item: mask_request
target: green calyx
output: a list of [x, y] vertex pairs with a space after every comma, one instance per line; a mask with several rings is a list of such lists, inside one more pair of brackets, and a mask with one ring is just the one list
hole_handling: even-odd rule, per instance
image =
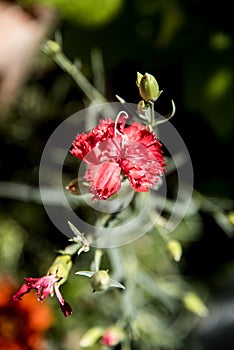
[[71, 257], [70, 255], [59, 255], [54, 261], [52, 265], [50, 267], [47, 272], [48, 275], [54, 274], [61, 279], [58, 283], [59, 286], [63, 284], [67, 279], [72, 266], [72, 262]]
[[95, 272], [90, 279], [90, 283], [92, 288], [94, 292], [97, 291], [101, 291], [105, 290], [110, 287], [110, 277], [107, 271], [105, 270], [100, 270], [96, 272]]
[[154, 76], [148, 73], [145, 73], [143, 76], [141, 73], [137, 72], [137, 79], [136, 84], [139, 89], [140, 96], [147, 102], [151, 101], [154, 102], [156, 101], [162, 92], [163, 91], [159, 91], [159, 86], [156, 79], [155, 80]]

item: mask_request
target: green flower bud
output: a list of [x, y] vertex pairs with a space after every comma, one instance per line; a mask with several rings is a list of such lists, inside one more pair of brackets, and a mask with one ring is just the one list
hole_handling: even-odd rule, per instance
[[180, 261], [182, 254], [182, 247], [180, 243], [176, 240], [172, 239], [168, 241], [167, 246], [166, 246], [168, 251], [172, 257], [176, 262]]
[[48, 270], [47, 275], [55, 274], [56, 276], [61, 278], [61, 279], [58, 283], [59, 286], [63, 284], [67, 279], [72, 266], [72, 262], [71, 257], [70, 255], [61, 255], [56, 258], [53, 263]]
[[162, 92], [163, 91], [159, 91], [159, 86], [156, 79], [151, 74], [145, 73], [143, 76], [141, 73], [137, 72], [137, 81], [136, 83], [139, 88], [139, 92], [141, 97], [147, 102], [151, 101], [155, 102], [158, 98]]
[[208, 314], [208, 310], [204, 303], [201, 299], [196, 293], [192, 292], [187, 292], [184, 296], [183, 301], [185, 308], [191, 312], [201, 317], [206, 317]]
[[102, 291], [107, 289], [110, 285], [110, 277], [107, 271], [105, 270], [99, 270], [91, 276], [90, 281], [91, 286], [94, 292], [97, 291]]

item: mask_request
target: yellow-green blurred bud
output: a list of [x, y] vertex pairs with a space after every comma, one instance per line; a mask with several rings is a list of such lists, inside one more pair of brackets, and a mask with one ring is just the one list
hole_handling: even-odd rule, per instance
[[172, 257], [176, 262], [180, 261], [182, 254], [182, 248], [181, 243], [176, 240], [172, 239], [167, 242], [167, 246], [166, 246], [168, 251]]
[[102, 291], [107, 289], [110, 285], [110, 277], [107, 271], [105, 270], [100, 270], [95, 273], [94, 273], [90, 279], [90, 283], [92, 287], [94, 292], [97, 291]]
[[234, 225], [234, 212], [233, 211], [228, 214], [228, 219], [231, 224]]
[[53, 263], [48, 270], [47, 274], [49, 275], [51, 274], [55, 274], [56, 276], [61, 278], [62, 279], [58, 282], [58, 286], [62, 285], [67, 279], [72, 266], [72, 262], [71, 257], [70, 255], [60, 255], [55, 259]]
[[86, 348], [93, 347], [102, 336], [104, 333], [104, 328], [98, 327], [93, 327], [86, 331], [85, 333], [82, 337], [80, 341], [80, 345], [82, 348]]
[[201, 317], [206, 317], [208, 314], [208, 310], [206, 306], [199, 296], [195, 293], [193, 292], [187, 292], [184, 296], [183, 301], [185, 308], [191, 312]]
[[156, 101], [162, 92], [163, 91], [159, 91], [159, 86], [156, 79], [155, 79], [153, 75], [146, 73], [143, 76], [141, 73], [137, 72], [137, 79], [136, 83], [139, 89], [140, 96], [147, 102], [152, 101]]

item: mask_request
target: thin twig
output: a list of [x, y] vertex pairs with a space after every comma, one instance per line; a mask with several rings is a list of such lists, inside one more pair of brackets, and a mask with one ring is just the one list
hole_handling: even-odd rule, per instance
[[52, 58], [60, 67], [72, 77], [80, 88], [88, 98], [92, 101], [96, 101], [100, 103], [106, 103], [107, 101], [103, 95], [93, 86], [83, 74], [80, 69], [67, 58], [64, 54], [59, 44], [51, 40], [47, 40], [42, 46], [41, 50], [46, 54]]

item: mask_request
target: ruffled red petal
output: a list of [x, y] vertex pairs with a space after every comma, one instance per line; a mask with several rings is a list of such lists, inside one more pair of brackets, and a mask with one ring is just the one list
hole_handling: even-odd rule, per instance
[[85, 172], [85, 179], [90, 182], [91, 187], [91, 191], [93, 195], [93, 200], [107, 199], [107, 198], [116, 193], [120, 189], [121, 185], [120, 175], [121, 169], [117, 163], [113, 162], [104, 162], [97, 165], [90, 165], [89, 169]]

